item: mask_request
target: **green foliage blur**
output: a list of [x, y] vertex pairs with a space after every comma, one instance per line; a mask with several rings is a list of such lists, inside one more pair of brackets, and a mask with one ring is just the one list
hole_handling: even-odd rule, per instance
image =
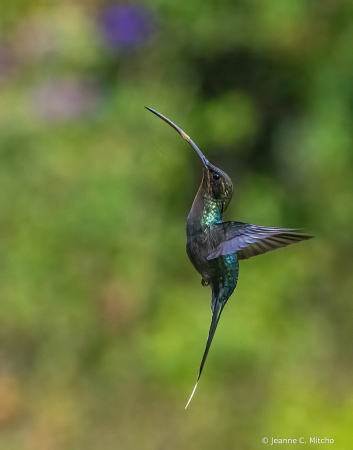
[[[151, 0], [147, 2], [107, 3], [101, 0], [14, 0], [0, 5], [0, 450], [33, 450], [252, 449], [263, 448], [262, 438], [306, 438], [308, 449], [310, 437], [335, 439], [334, 448], [353, 448], [352, 308], [353, 278], [353, 3], [348, 0], [217, 0]], [[159, 110], [188, 133], [211, 161], [230, 175], [236, 190], [225, 219], [271, 226], [298, 227], [316, 235], [315, 239], [242, 262], [238, 285], [223, 314], [199, 387], [187, 411], [183, 410], [195, 382], [210, 323], [210, 290], [201, 286], [200, 277], [185, 256], [185, 221], [201, 178], [201, 164], [196, 154], [171, 128], [143, 108], [144, 104]]]

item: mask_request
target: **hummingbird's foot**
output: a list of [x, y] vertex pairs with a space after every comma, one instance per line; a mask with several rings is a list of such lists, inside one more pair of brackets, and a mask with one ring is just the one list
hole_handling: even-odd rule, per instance
[[208, 286], [210, 283], [210, 281], [204, 278], [202, 278], [201, 282], [202, 286]]

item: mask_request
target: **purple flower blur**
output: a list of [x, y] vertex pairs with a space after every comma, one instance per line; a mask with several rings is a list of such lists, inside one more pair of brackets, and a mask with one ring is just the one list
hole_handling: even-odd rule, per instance
[[42, 83], [33, 90], [33, 102], [34, 108], [40, 118], [47, 122], [58, 122], [78, 118], [91, 117], [97, 111], [100, 98], [99, 88], [94, 81], [73, 79], [61, 79], [57, 80], [49, 80]]
[[116, 50], [133, 50], [149, 42], [153, 35], [155, 30], [155, 23], [150, 10], [138, 3], [120, 3], [122, 4], [111, 5], [104, 8], [101, 14], [100, 21], [101, 29], [106, 42], [112, 48]]

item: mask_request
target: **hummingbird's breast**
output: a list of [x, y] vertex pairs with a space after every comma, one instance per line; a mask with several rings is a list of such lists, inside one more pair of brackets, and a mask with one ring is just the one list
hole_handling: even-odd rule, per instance
[[187, 220], [187, 253], [190, 260], [196, 269], [201, 275], [203, 280], [203, 284], [212, 284], [223, 283], [229, 271], [230, 276], [234, 278], [233, 268], [237, 263], [237, 257], [236, 253], [230, 258], [221, 257], [208, 260], [208, 256], [225, 240], [225, 235], [224, 228], [219, 224], [222, 224], [223, 203], [207, 196], [201, 186], [194, 201]]
[[188, 222], [187, 229], [187, 253], [190, 260], [198, 272], [202, 275], [203, 279], [209, 280], [218, 274], [218, 263], [216, 259], [212, 260], [208, 260], [207, 258], [212, 251], [223, 241], [223, 233], [219, 233], [219, 227], [216, 228], [208, 225], [201, 225], [197, 228]]
[[187, 235], [187, 253], [191, 262], [202, 277], [202, 284], [207, 285], [211, 285], [212, 289], [217, 289], [221, 287], [227, 289], [228, 298], [236, 287], [239, 272], [237, 253], [235, 252], [229, 255], [222, 255], [217, 258], [208, 260], [207, 257], [223, 240], [224, 236], [218, 232], [221, 227], [203, 226], [196, 232], [190, 233], [190, 229]]

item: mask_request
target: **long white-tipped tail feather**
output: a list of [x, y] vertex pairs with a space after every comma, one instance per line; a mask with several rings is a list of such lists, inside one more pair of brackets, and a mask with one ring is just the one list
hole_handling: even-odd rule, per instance
[[198, 379], [193, 390], [191, 395], [185, 407], [186, 410], [195, 392], [198, 385], [199, 379]]

